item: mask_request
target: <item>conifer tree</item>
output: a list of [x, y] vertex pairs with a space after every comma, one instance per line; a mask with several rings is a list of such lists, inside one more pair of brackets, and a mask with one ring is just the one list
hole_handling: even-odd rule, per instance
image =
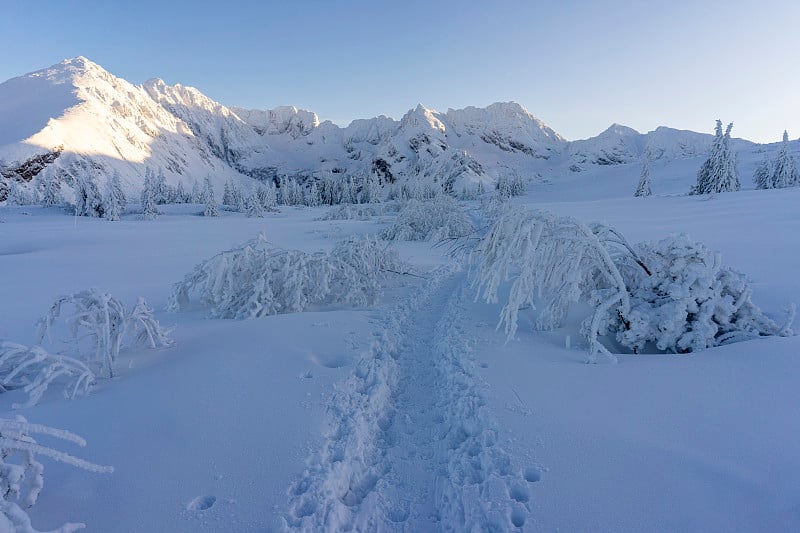
[[765, 153], [763, 158], [756, 169], [753, 179], [757, 189], [767, 189], [772, 188], [772, 174], [770, 161], [768, 155]]
[[258, 188], [254, 188], [251, 193], [246, 196], [244, 200], [245, 206], [245, 215], [250, 218], [257, 217], [264, 217], [264, 212], [259, 195]]
[[652, 195], [649, 169], [649, 159], [646, 154], [643, 158], [642, 168], [638, 185], [634, 195], [636, 197], [643, 197]]
[[201, 191], [197, 180], [195, 179], [193, 183], [190, 199], [190, 203], [198, 204], [196, 203], [202, 203], [203, 199], [203, 196]]
[[104, 201], [105, 210], [104, 213], [104, 218], [114, 221], [119, 220], [124, 210], [127, 200], [124, 192], [122, 188], [119, 173], [115, 171], [111, 177], [107, 180]]
[[711, 153], [698, 172], [696, 185], [690, 190], [690, 194], [711, 194], [720, 192], [737, 191], [740, 187], [736, 157], [730, 145], [730, 133], [734, 123], [729, 123], [723, 135], [721, 120], [716, 121], [715, 136], [712, 146]]
[[183, 180], [179, 180], [175, 190], [175, 196], [173, 201], [177, 203], [189, 203], [189, 198], [184, 186]]
[[202, 215], [210, 217], [215, 217], [219, 216], [218, 208], [215, 199], [213, 186], [209, 175], [205, 179], [203, 194], [204, 211]]
[[146, 168], [145, 173], [144, 186], [140, 198], [142, 209], [141, 219], [152, 220], [156, 218], [160, 213], [157, 207], [156, 199], [157, 195], [158, 179], [149, 168]]
[[794, 160], [789, 153], [788, 140], [788, 133], [784, 131], [783, 136], [783, 140], [774, 165], [770, 188], [784, 188], [796, 185], [798, 181], [797, 170]]
[[235, 199], [233, 195], [231, 180], [227, 180], [224, 185], [223, 195], [222, 200], [222, 204], [226, 206], [235, 206]]
[[77, 216], [98, 217], [104, 216], [104, 209], [103, 200], [93, 176], [89, 175], [79, 175], [75, 181], [75, 205]]
[[58, 184], [54, 176], [50, 172], [42, 173], [43, 185], [43, 189], [42, 206], [54, 206], [62, 204], [62, 199]]

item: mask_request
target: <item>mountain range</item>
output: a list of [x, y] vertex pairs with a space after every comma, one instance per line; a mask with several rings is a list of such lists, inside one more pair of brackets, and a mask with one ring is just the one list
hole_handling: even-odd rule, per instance
[[[224, 106], [194, 88], [152, 79], [138, 86], [114, 75], [82, 56], [0, 83], [0, 173], [4, 180], [28, 181], [47, 176], [68, 184], [78, 174], [92, 173], [100, 183], [116, 171], [128, 193], [140, 191], [146, 168], [161, 170], [171, 184], [184, 179], [186, 186], [209, 175], [218, 187], [230, 179], [242, 181], [293, 178], [305, 182], [327, 176], [373, 176], [382, 185], [415, 180], [430, 180], [449, 190], [491, 184], [503, 176], [552, 177], [597, 166], [636, 163], [644, 157], [668, 160], [702, 155], [709, 150], [712, 135], [661, 127], [644, 134], [616, 123], [590, 140], [568, 141], [517, 103], [511, 102], [440, 112], [418, 105], [398, 120], [383, 116], [352, 121], [346, 128], [319, 119], [315, 113], [288, 106], [261, 111]], [[736, 150], [754, 149], [755, 143], [736, 139]]]

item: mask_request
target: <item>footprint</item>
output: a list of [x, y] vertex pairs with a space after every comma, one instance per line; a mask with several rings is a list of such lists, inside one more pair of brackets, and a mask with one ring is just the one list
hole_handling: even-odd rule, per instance
[[523, 503], [529, 501], [529, 492], [527, 487], [520, 483], [513, 483], [509, 489], [509, 495], [515, 500]]
[[511, 512], [510, 518], [512, 523], [515, 527], [520, 528], [524, 526], [526, 519], [526, 512], [524, 508], [519, 505], [515, 505]]
[[217, 498], [212, 495], [205, 495], [203, 496], [199, 496], [192, 500], [187, 506], [187, 510], [194, 511], [205, 511], [211, 508], [215, 503]]
[[523, 475], [524, 479], [529, 482], [536, 482], [540, 481], [541, 477], [541, 471], [537, 468], [532, 466], [526, 468]]

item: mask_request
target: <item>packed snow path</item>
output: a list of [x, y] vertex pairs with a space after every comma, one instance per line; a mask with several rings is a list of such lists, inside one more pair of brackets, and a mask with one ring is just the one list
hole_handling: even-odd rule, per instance
[[513, 530], [524, 525], [528, 513], [529, 489], [522, 477], [514, 473], [510, 458], [498, 443], [497, 434], [469, 353], [469, 339], [461, 324], [466, 275], [446, 269], [433, 274], [424, 288], [386, 313], [372, 347], [359, 362], [353, 374], [331, 401], [326, 443], [302, 478], [289, 489], [289, 511], [285, 517], [288, 529], [310, 531], [426, 531]]

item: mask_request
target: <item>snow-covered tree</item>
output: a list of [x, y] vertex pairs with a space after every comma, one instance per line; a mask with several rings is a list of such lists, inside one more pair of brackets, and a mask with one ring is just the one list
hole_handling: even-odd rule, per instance
[[63, 203], [63, 200], [58, 183], [54, 175], [50, 172], [44, 172], [41, 174], [42, 178], [42, 205], [48, 207], [60, 205]]
[[388, 204], [342, 204], [332, 207], [323, 215], [317, 219], [322, 221], [331, 220], [368, 220], [376, 216], [382, 216], [392, 208], [396, 208], [396, 204], [392, 202]]
[[259, 199], [264, 210], [269, 211], [275, 210], [277, 203], [277, 192], [274, 185], [271, 181], [266, 184], [259, 184], [256, 188]]
[[253, 218], [254, 217], [264, 217], [264, 210], [261, 204], [257, 188], [255, 188], [245, 197], [245, 207], [244, 211], [247, 217]]
[[193, 182], [189, 203], [198, 204], [203, 202], [203, 197], [198, 181], [195, 179]]
[[162, 168], [159, 167], [158, 172], [155, 176], [153, 185], [154, 193], [154, 197], [157, 204], [161, 205], [169, 203], [171, 201], [169, 188], [166, 182], [166, 178]]
[[794, 186], [798, 184], [798, 175], [796, 165], [793, 157], [789, 154], [788, 137], [788, 133], [784, 130], [782, 143], [773, 166], [773, 171], [770, 188], [784, 188]]
[[234, 187], [234, 196], [236, 211], [240, 213], [247, 213], [247, 193], [238, 187]]
[[553, 329], [560, 326], [572, 302], [588, 301], [592, 294], [600, 295], [586, 332], [590, 347], [590, 360], [594, 360], [597, 353], [611, 355], [598, 339], [606, 313], [611, 310], [624, 318], [630, 311], [630, 299], [626, 286], [609, 250], [619, 248], [630, 250], [630, 245], [614, 230], [602, 225], [587, 225], [572, 217], [562, 217], [543, 210], [532, 211], [522, 208], [510, 208], [501, 214], [477, 247], [473, 258], [478, 264], [476, 283], [479, 294], [488, 304], [498, 302], [501, 284], [513, 279], [507, 301], [501, 312], [500, 325], [504, 325], [508, 339], [516, 334], [520, 309], [527, 305], [536, 310], [541, 307], [535, 323], [536, 329]]
[[396, 251], [376, 239], [351, 240], [338, 245], [329, 253], [320, 252], [312, 254], [273, 247], [262, 233], [257, 238], [202, 262], [180, 282], [175, 285], [168, 301], [168, 309], [175, 311], [183, 310], [190, 304], [190, 295], [194, 293], [209, 309], [210, 317], [245, 319], [275, 314], [302, 311], [312, 304], [347, 303], [361, 305], [372, 303], [378, 295], [383, 277], [389, 271], [399, 271], [403, 268]]
[[762, 336], [775, 335], [787, 336], [792, 334], [790, 327], [794, 317], [793, 309], [784, 324], [780, 325], [767, 317], [751, 300], [752, 290], [746, 277], [733, 269], [721, 267], [720, 255], [685, 235], [678, 235], [656, 242], [633, 245], [636, 254], [649, 268], [649, 274], [630, 261], [630, 257], [616, 256], [616, 262], [630, 294], [630, 311], [623, 320], [610, 309], [602, 322], [609, 332], [615, 334], [618, 342], [636, 352], [642, 352], [649, 343], [661, 352], [684, 353]]
[[754, 174], [753, 179], [757, 189], [767, 189], [772, 188], [772, 173], [770, 161], [768, 155], [765, 153], [763, 158], [757, 167]]
[[455, 199], [444, 194], [430, 200], [409, 200], [401, 209], [394, 225], [382, 232], [382, 238], [389, 240], [418, 240], [437, 241], [450, 238], [456, 238], [472, 233], [474, 228], [467, 215]]
[[[25, 418], [18, 416], [15, 420], [0, 418], [0, 530], [4, 533], [37, 533], [25, 509], [32, 507], [36, 502], [40, 493], [44, 486], [44, 465], [37, 460], [37, 455], [44, 457], [95, 473], [112, 473], [114, 468], [107, 466], [101, 466], [78, 458], [49, 446], [38, 444], [31, 435], [38, 434], [83, 446], [87, 443], [79, 436], [67, 431], [37, 424], [28, 423]], [[67, 523], [51, 533], [70, 533], [84, 528], [86, 524], [76, 523]]]
[[529, 211], [523, 208], [511, 208], [502, 213], [475, 249], [474, 258], [478, 263], [476, 279], [480, 297], [490, 303], [498, 301], [503, 283], [511, 281], [500, 319], [510, 339], [516, 333], [521, 309], [528, 307], [538, 312], [534, 324], [539, 330], [559, 327], [566, 316], [571, 302], [585, 302], [594, 310], [581, 327], [589, 342], [591, 362], [599, 352], [614, 358], [598, 340], [603, 335], [616, 334], [618, 343], [640, 353], [649, 343], [661, 351], [686, 352], [764, 335], [790, 335], [793, 310], [785, 324], [779, 325], [765, 316], [750, 300], [751, 290], [744, 276], [730, 269], [721, 268], [719, 256], [685, 236], [672, 237], [655, 244], [631, 245], [616, 229], [600, 224], [585, 224], [571, 217], [562, 217], [546, 211]]
[[227, 206], [235, 206], [236, 202], [233, 189], [234, 185], [232, 184], [230, 179], [227, 179], [224, 185], [222, 200], [222, 205]]
[[645, 155], [643, 158], [642, 167], [639, 181], [634, 196], [637, 197], [643, 197], [652, 195], [649, 168], [649, 158]]
[[13, 404], [12, 408], [25, 408], [35, 405], [50, 386], [56, 383], [62, 385], [65, 398], [70, 399], [86, 394], [95, 381], [95, 374], [82, 361], [63, 355], [50, 354], [39, 346], [29, 347], [6, 341], [0, 341], [0, 391], [22, 389], [28, 396], [28, 401], [23, 404]]
[[25, 205], [26, 201], [25, 200], [24, 192], [20, 183], [14, 178], [9, 178], [7, 185], [7, 191], [6, 200], [8, 205]]
[[127, 199], [121, 185], [119, 173], [115, 171], [112, 175], [106, 182], [106, 188], [104, 198], [104, 218], [114, 221], [119, 220], [124, 211], [127, 201]]
[[308, 201], [308, 206], [315, 207], [321, 205], [322, 201], [319, 189], [316, 182], [313, 182], [309, 190]]
[[498, 194], [505, 198], [509, 198], [525, 194], [527, 183], [518, 173], [514, 172], [510, 174], [501, 176], [497, 181], [495, 187]]
[[161, 214], [157, 206], [158, 190], [158, 179], [149, 168], [145, 168], [145, 175], [143, 189], [140, 196], [140, 200], [142, 208], [141, 217], [146, 220], [152, 220], [156, 218]]
[[132, 312], [128, 313], [123, 303], [109, 294], [93, 289], [88, 289], [80, 292], [59, 297], [52, 305], [47, 314], [39, 320], [37, 334], [37, 344], [42, 344], [45, 339], [50, 337], [57, 324], [63, 309], [69, 306], [74, 310], [65, 320], [70, 330], [75, 352], [81, 359], [90, 364], [98, 366], [109, 378], [115, 376], [115, 367], [120, 349], [127, 337], [134, 336], [133, 344], [146, 342], [152, 348], [168, 346], [172, 344], [167, 331], [161, 327], [144, 301], [140, 298]]
[[215, 199], [213, 186], [210, 177], [206, 177], [204, 184], [203, 195], [204, 210], [203, 215], [209, 217], [214, 217], [219, 216], [218, 206]]
[[698, 172], [696, 185], [691, 189], [690, 194], [710, 194], [722, 192], [736, 191], [740, 189], [736, 156], [730, 145], [730, 134], [734, 123], [729, 123], [723, 135], [721, 120], [716, 120], [715, 137], [712, 144], [711, 154]]
[[179, 180], [174, 192], [174, 196], [173, 201], [176, 203], [189, 203], [191, 199], [185, 189], [183, 182], [183, 180]]
[[78, 216], [95, 217], [102, 217], [104, 214], [104, 202], [93, 176], [89, 174], [81, 174], [75, 177], [75, 184], [74, 188], [75, 194], [75, 209]]

